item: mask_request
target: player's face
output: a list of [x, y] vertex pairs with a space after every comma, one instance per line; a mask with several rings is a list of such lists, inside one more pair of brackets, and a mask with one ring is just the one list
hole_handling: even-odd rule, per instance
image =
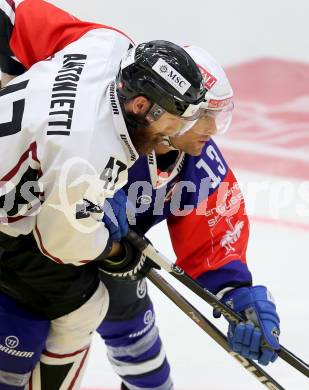
[[142, 124], [135, 130], [133, 131], [131, 136], [133, 143], [139, 154], [145, 155], [149, 153], [156, 148], [156, 146], [162, 142], [164, 136], [172, 136], [180, 132], [187, 122], [182, 118], [165, 112], [158, 120], [147, 124], [149, 125]]
[[167, 136], [173, 136], [178, 134], [184, 127], [188, 122], [184, 119], [178, 116], [165, 112], [159, 119], [155, 121], [150, 123], [149, 126], [148, 130], [154, 135]]
[[205, 144], [217, 131], [216, 123], [214, 118], [207, 116], [203, 116], [197, 120], [193, 127], [181, 136], [171, 137], [171, 141], [174, 147], [186, 153], [191, 155], [196, 156], [200, 155]]

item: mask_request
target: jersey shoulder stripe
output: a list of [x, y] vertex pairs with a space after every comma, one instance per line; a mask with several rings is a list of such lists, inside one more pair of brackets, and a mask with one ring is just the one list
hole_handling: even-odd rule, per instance
[[21, 1], [5, 0], [0, 0], [0, 22], [5, 27], [1, 27], [0, 34], [3, 34], [2, 29], [6, 28], [5, 36], [6, 36], [5, 42], [0, 42], [0, 46], [4, 46], [4, 48], [0, 48], [0, 52], [11, 56], [13, 55], [27, 68], [38, 62], [47, 58], [79, 39], [88, 32], [94, 29], [109, 29], [125, 36], [132, 41], [128, 36], [118, 29], [108, 26], [96, 23], [82, 21], [65, 11], [47, 2], [39, 0], [25, 0]]

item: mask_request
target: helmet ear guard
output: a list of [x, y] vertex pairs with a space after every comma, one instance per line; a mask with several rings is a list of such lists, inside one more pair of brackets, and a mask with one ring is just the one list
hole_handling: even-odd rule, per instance
[[151, 123], [158, 120], [166, 111], [156, 103], [153, 103], [146, 115], [145, 118], [149, 121], [147, 122]]

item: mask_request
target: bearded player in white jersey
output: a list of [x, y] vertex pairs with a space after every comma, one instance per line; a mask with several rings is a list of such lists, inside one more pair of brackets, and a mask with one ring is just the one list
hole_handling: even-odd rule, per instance
[[[204, 73], [204, 79], [208, 90], [207, 105], [213, 111], [209, 113], [209, 118], [202, 119], [194, 127], [191, 131], [187, 132], [184, 136], [172, 139], [169, 145], [173, 145], [173, 148], [183, 150], [190, 154], [199, 155], [203, 146], [211, 134], [213, 134], [220, 126], [218, 119], [215, 122], [211, 119], [217, 111], [216, 118], [223, 110], [222, 108], [228, 104], [232, 95], [229, 85], [224, 78], [224, 72], [219, 71], [219, 74], [212, 71], [220, 69], [212, 58], [200, 50], [196, 50], [201, 56], [194, 57], [194, 49], [193, 53], [189, 51], [197, 63], [203, 63], [203, 72], [210, 68], [215, 76], [211, 77], [211, 73]], [[137, 389], [146, 387], [158, 389], [158, 383], [162, 383], [159, 389], [171, 389], [171, 382], [167, 376], [168, 364], [165, 360], [162, 365], [158, 366], [158, 359], [151, 356], [156, 352], [149, 346], [156, 342], [158, 349], [160, 341], [156, 332], [152, 332], [155, 328], [152, 322], [148, 330], [139, 341], [139, 345], [143, 341], [143, 354], [140, 347], [140, 355], [134, 354], [131, 358], [131, 368], [133, 375], [124, 377], [126, 385], [123, 384], [123, 388]], [[103, 322], [99, 329], [102, 336], [107, 340], [111, 338], [114, 331], [109, 320], [118, 316], [118, 321], [121, 326], [122, 323], [122, 334], [123, 342], [126, 344], [124, 337], [126, 329], [127, 314], [131, 319], [135, 309], [136, 318], [142, 315], [146, 304], [150, 304], [146, 295], [143, 299], [134, 298], [136, 288], [136, 284], [128, 284], [125, 288], [120, 283], [109, 281], [102, 277], [103, 281], [108, 284], [111, 299], [120, 292], [125, 290], [126, 299], [124, 298], [120, 301], [120, 305], [112, 304], [106, 318], [107, 321]], [[124, 361], [117, 361], [118, 351], [108, 342], [111, 358], [115, 353], [115, 358], [111, 359], [112, 365], [115, 366], [116, 372], [128, 372]], [[140, 362], [147, 354], [147, 365], [145, 365], [145, 369], [141, 372]], [[160, 146], [155, 148], [159, 154], [169, 151], [168, 148]], [[136, 334], [140, 333], [138, 321], [136, 324]], [[250, 278], [246, 277], [241, 283], [248, 283]], [[50, 361], [53, 357], [46, 354], [45, 358]], [[211, 108], [210, 102], [220, 105]], [[126, 350], [133, 352], [133, 344]], [[126, 348], [119, 346], [123, 353]], [[113, 326], [117, 328], [117, 319]], [[215, 89], [214, 86], [216, 77], [217, 84]], [[160, 378], [166, 377], [164, 383]], [[221, 279], [221, 284], [225, 281]], [[119, 341], [113, 340], [117, 344]], [[34, 386], [39, 386], [36, 382]], [[224, 82], [226, 87], [224, 91], [224, 89]], [[14, 62], [14, 66], [18, 66]], [[150, 348], [148, 352], [146, 348]], [[54, 360], [58, 359], [54, 356]], [[108, 324], [110, 328], [108, 331]]]
[[[39, 0], [1, 1], [0, 37], [3, 37], [2, 54], [19, 61], [28, 70], [0, 91], [0, 149], [2, 158], [0, 167], [1, 189], [1, 290], [2, 324], [8, 326], [14, 337], [3, 340], [3, 355], [0, 379], [3, 387], [19, 388], [28, 384], [35, 359], [40, 355], [48, 330], [50, 358], [57, 358], [60, 349], [66, 366], [74, 365], [75, 372], [62, 385], [64, 389], [78, 386], [87, 357], [91, 335], [104, 317], [108, 306], [108, 295], [96, 272], [89, 272], [94, 261], [98, 263], [108, 258], [116, 262], [124, 257], [124, 245], [113, 241], [107, 226], [102, 222], [104, 201], [127, 182], [127, 172], [139, 156], [149, 151], [166, 136], [176, 133], [199, 115], [199, 109], [205, 94], [200, 71], [190, 56], [181, 47], [165, 41], [154, 41], [134, 46], [126, 35], [111, 27], [78, 21], [69, 14], [63, 15], [56, 7]], [[37, 313], [43, 313], [47, 319], [54, 319], [50, 331], [48, 321], [41, 320], [41, 330], [32, 326], [38, 314], [25, 314], [19, 304], [28, 304]], [[120, 89], [130, 93], [123, 81], [127, 77], [136, 82], [137, 92], [124, 101], [119, 101]], [[126, 257], [126, 271], [133, 274], [143, 265], [132, 253], [132, 258]], [[26, 362], [19, 372], [12, 372], [11, 356], [24, 357]], [[31, 335], [37, 335], [39, 339], [34, 349], [30, 345]], [[73, 363], [69, 363], [71, 356], [79, 356]], [[23, 331], [27, 338], [18, 333], [18, 329]], [[38, 386], [33, 377], [33, 387]]]

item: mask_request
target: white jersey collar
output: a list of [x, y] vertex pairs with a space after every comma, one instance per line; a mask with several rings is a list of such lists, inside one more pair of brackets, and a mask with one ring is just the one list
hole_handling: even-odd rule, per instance
[[182, 168], [184, 163], [185, 156], [185, 152], [180, 152], [171, 170], [165, 171], [161, 171], [158, 169], [156, 155], [154, 151], [147, 156], [150, 175], [151, 180], [153, 189], [157, 189], [166, 185], [174, 179], [178, 175]]
[[127, 156], [128, 166], [129, 168], [138, 160], [139, 156], [133, 144], [129, 135], [125, 121], [123, 116], [122, 111], [117, 94], [115, 82], [112, 82], [108, 88], [108, 98], [111, 106], [113, 119], [114, 124], [121, 143], [124, 149]]

